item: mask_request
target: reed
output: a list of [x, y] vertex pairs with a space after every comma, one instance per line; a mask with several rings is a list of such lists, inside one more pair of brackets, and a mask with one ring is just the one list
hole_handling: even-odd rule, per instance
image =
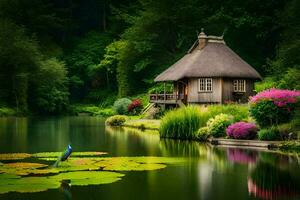
[[196, 138], [197, 132], [203, 122], [201, 122], [201, 113], [199, 107], [193, 106], [188, 106], [186, 107], [180, 108], [176, 110], [170, 111], [162, 118], [160, 127], [159, 132], [160, 130], [160, 136], [166, 138], [187, 139], [192, 139]]

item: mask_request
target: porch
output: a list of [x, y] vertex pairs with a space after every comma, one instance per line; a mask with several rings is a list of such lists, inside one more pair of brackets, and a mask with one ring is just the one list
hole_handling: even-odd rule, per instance
[[166, 82], [163, 82], [163, 90], [159, 91], [156, 91], [155, 95], [154, 93], [153, 93], [149, 95], [149, 99], [150, 103], [161, 104], [177, 105], [181, 106], [186, 104], [187, 102], [187, 96], [188, 92], [187, 87], [187, 82], [185, 81], [179, 80], [181, 81], [174, 81], [170, 84], [169, 82], [169, 86], [171, 85], [171, 90], [168, 86], [168, 91], [166, 88]]
[[182, 104], [186, 98], [186, 95], [182, 94], [154, 94], [150, 94], [150, 103], [167, 104]]

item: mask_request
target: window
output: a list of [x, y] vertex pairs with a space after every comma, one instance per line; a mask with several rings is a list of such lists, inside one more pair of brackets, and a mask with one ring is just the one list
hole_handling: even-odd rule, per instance
[[246, 90], [246, 80], [234, 80], [233, 82], [234, 92], [245, 92]]
[[212, 78], [200, 78], [198, 82], [199, 88], [198, 87], [199, 92], [212, 92]]

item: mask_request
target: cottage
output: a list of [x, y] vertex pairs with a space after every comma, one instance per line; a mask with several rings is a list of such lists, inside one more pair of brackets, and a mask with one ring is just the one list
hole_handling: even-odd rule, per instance
[[174, 90], [172, 94], [150, 94], [150, 102], [160, 104], [171, 104], [175, 105], [190, 104], [209, 104], [216, 103], [221, 104], [228, 101], [243, 103], [248, 101], [249, 96], [254, 95], [254, 85], [255, 81], [261, 80], [260, 74], [227, 46], [222, 37], [212, 36], [207, 36], [202, 30], [197, 40], [189, 50], [186, 55], [155, 78], [155, 82], [173, 83], [174, 87]]

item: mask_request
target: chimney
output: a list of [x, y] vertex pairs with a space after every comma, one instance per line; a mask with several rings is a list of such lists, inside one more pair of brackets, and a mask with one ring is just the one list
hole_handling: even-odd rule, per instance
[[199, 50], [203, 49], [206, 45], [207, 43], [208, 38], [206, 34], [205, 35], [204, 30], [205, 29], [201, 28], [201, 32], [198, 36], [199, 47], [198, 45]]

